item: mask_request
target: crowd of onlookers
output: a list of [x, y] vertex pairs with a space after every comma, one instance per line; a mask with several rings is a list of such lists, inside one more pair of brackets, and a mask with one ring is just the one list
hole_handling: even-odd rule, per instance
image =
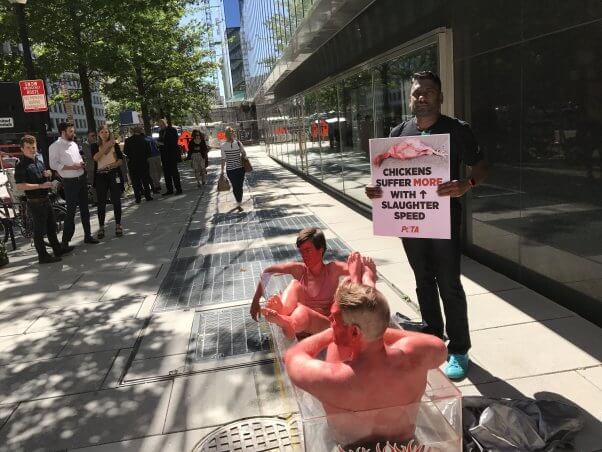
[[[75, 249], [70, 244], [75, 228], [75, 212], [79, 208], [85, 243], [96, 244], [105, 237], [106, 204], [112, 204], [114, 215], [116, 238], [123, 235], [121, 199], [128, 181], [132, 188], [136, 203], [153, 200], [153, 194], [178, 195], [183, 192], [178, 164], [183, 160], [183, 148], [178, 144], [179, 136], [177, 130], [166, 120], [161, 120], [158, 140], [146, 135], [142, 126], [135, 126], [123, 143], [119, 144], [107, 126], [100, 127], [97, 132], [90, 131], [81, 150], [75, 139], [75, 129], [72, 123], [60, 123], [59, 128], [60, 137], [49, 146], [48, 159], [49, 170], [38, 156], [35, 137], [26, 134], [21, 140], [21, 149], [24, 155], [15, 168], [16, 189], [24, 191], [33, 225], [33, 236], [40, 264], [60, 261], [61, 257]], [[226, 172], [239, 208], [242, 201], [246, 154], [242, 143], [236, 139], [234, 129], [226, 128], [226, 141], [220, 145], [222, 156], [221, 174]], [[190, 161], [198, 188], [206, 184], [209, 148], [205, 135], [199, 130], [193, 130], [185, 158]], [[49, 191], [52, 187], [51, 179], [56, 176], [61, 180], [66, 207], [62, 240], [58, 241], [53, 211], [49, 198]], [[94, 200], [96, 204], [99, 227], [95, 237], [92, 233], [90, 223], [89, 201], [90, 187], [93, 187]], [[45, 235], [53, 251], [52, 255], [46, 251]], [[161, 193], [161, 176], [165, 182], [165, 191]]]

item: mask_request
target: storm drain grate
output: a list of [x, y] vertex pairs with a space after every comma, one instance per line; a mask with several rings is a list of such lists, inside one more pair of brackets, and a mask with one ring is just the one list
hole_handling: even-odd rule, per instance
[[264, 417], [237, 421], [226, 425], [211, 433], [204, 438], [194, 447], [193, 452], [269, 452], [273, 451], [286, 452], [301, 451], [301, 441], [297, 422], [287, 422], [281, 419]]
[[207, 235], [206, 230], [202, 229], [194, 229], [190, 230], [187, 230], [184, 234], [182, 238], [179, 246], [180, 248], [191, 247], [197, 247], [201, 245], [203, 241], [203, 237]]
[[197, 312], [193, 324], [193, 343], [189, 353], [189, 361], [196, 362], [202, 362], [210, 360], [216, 360], [259, 352], [270, 352], [271, 346], [269, 327], [265, 321], [255, 322], [248, 313], [249, 305], [236, 307]]
[[305, 228], [312, 227], [321, 228], [323, 229], [327, 227], [314, 215], [307, 215], [303, 216], [297, 216], [285, 218], [281, 218], [267, 221], [268, 222], [263, 223], [264, 233], [264, 237], [272, 237], [274, 236], [295, 233]]
[[[248, 248], [243, 250], [218, 253], [206, 255], [203, 264], [205, 268], [216, 266], [225, 266], [233, 264], [253, 261], [258, 260], [267, 260], [277, 262], [297, 261], [300, 260], [300, 255], [295, 245], [279, 245], [270, 247]], [[327, 250], [325, 256], [325, 261], [338, 260], [346, 260], [350, 252], [349, 248], [339, 239], [327, 239]]]
[[260, 223], [238, 223], [240, 224], [222, 225], [224, 226], [219, 225], [212, 228], [204, 238], [203, 243], [221, 243], [254, 239], [263, 238], [263, 229]]
[[256, 212], [257, 211], [251, 210], [250, 211], [236, 212], [227, 212], [217, 213], [213, 215], [211, 222], [215, 225], [222, 225], [237, 224], [257, 221]]
[[286, 209], [279, 207], [274, 208], [257, 210], [252, 210], [240, 212], [233, 212], [217, 213], [213, 215], [212, 222], [215, 225], [238, 224], [240, 223], [264, 221], [274, 219], [278, 219], [286, 217], [290, 215]]
[[264, 269], [274, 262], [269, 260], [262, 260], [258, 261], [245, 262], [216, 267], [195, 268], [174, 276], [170, 280], [170, 286], [164, 283], [161, 287], [154, 310], [161, 311], [204, 306], [251, 299]]

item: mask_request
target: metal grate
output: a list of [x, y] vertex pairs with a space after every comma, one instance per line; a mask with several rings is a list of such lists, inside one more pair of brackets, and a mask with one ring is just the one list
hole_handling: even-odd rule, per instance
[[285, 218], [281, 218], [267, 221], [268, 222], [263, 223], [264, 233], [264, 237], [271, 237], [275, 236], [295, 233], [304, 228], [310, 227], [325, 228], [327, 227], [314, 215], [306, 215], [304, 216], [297, 216]]
[[207, 235], [206, 230], [202, 229], [193, 229], [185, 232], [182, 238], [179, 246], [180, 248], [191, 247], [197, 247], [202, 244], [203, 236]]
[[193, 448], [193, 452], [269, 452], [273, 451], [286, 452], [301, 451], [301, 440], [297, 422], [288, 422], [275, 418], [264, 417], [238, 421], [228, 424], [209, 434]]
[[[295, 245], [279, 245], [270, 247], [250, 248], [240, 250], [206, 255], [202, 266], [206, 268], [217, 266], [225, 266], [234, 264], [259, 260], [264, 260], [278, 262], [283, 262], [299, 260], [300, 256]], [[351, 250], [339, 239], [327, 239], [327, 249], [325, 256], [325, 261], [338, 260], [346, 260]]]
[[159, 311], [205, 306], [222, 303], [251, 299], [264, 269], [275, 262], [268, 260], [258, 260], [249, 262], [243, 262], [221, 266], [206, 267], [200, 268], [196, 267], [176, 274], [168, 274], [161, 288], [154, 310]]
[[199, 312], [195, 314], [193, 325], [193, 343], [189, 353], [189, 361], [198, 362], [223, 359], [229, 357], [244, 355], [260, 352], [270, 352], [271, 348], [269, 327], [265, 321], [255, 322], [248, 313], [249, 305]]
[[222, 225], [214, 226], [204, 238], [203, 243], [223, 243], [228, 242], [263, 238], [263, 231], [260, 223], [239, 223], [241, 224]]

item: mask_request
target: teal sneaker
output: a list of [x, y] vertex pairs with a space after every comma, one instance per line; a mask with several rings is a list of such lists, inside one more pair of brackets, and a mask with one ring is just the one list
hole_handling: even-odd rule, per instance
[[469, 363], [469, 359], [468, 354], [450, 354], [448, 358], [448, 362], [444, 369], [444, 371], [448, 378], [455, 380], [460, 380], [465, 378], [468, 370]]

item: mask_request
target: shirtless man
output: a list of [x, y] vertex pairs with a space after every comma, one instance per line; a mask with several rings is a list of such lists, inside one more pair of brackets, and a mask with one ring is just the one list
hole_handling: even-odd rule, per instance
[[[428, 370], [436, 368], [446, 361], [447, 351], [444, 343], [435, 336], [388, 328], [390, 314], [388, 304], [383, 295], [373, 287], [359, 284], [353, 280], [341, 285], [336, 293], [330, 316], [332, 327], [305, 339], [289, 349], [285, 357], [286, 368], [292, 382], [321, 401], [327, 416], [329, 425], [334, 437], [341, 445], [354, 446], [389, 441], [393, 443], [409, 439], [413, 436], [418, 405], [425, 391]], [[327, 348], [326, 362], [315, 358], [317, 354]]]
[[[297, 334], [305, 332], [311, 334], [322, 331], [331, 325], [328, 318], [340, 277], [349, 275], [348, 262], [335, 261], [325, 264], [323, 258], [326, 248], [326, 241], [323, 232], [316, 228], [307, 228], [300, 231], [296, 241], [296, 245], [301, 255], [303, 262], [291, 262], [273, 265], [265, 269], [265, 273], [273, 273], [290, 274], [294, 278], [282, 295], [273, 296], [267, 302], [265, 308], [261, 309], [259, 301], [263, 294], [262, 283], [258, 284], [250, 311], [252, 317], [256, 321], [261, 312], [269, 322], [279, 325], [287, 337], [292, 339]], [[371, 259], [363, 258], [367, 265], [373, 269], [370, 276], [366, 275], [366, 284], [374, 284], [375, 266]], [[362, 258], [358, 253], [351, 253], [349, 260], [360, 262]]]

